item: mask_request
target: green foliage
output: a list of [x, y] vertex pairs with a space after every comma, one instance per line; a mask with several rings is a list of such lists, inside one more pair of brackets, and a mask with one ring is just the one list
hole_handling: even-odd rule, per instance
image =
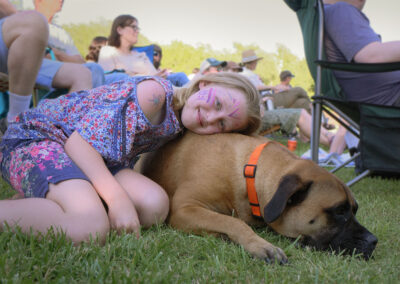
[[[160, 45], [163, 51], [162, 68], [166, 68], [171, 69], [176, 72], [184, 72], [188, 74], [192, 73], [193, 68], [199, 67], [202, 61], [209, 57], [213, 57], [219, 60], [231, 60], [237, 62], [241, 61], [241, 52], [248, 49], [253, 49], [263, 60], [259, 61], [256, 72], [267, 85], [275, 85], [279, 83], [279, 73], [283, 70], [288, 69], [297, 76], [292, 80], [292, 86], [301, 86], [312, 95], [313, 93], [313, 81], [309, 72], [305, 59], [301, 59], [292, 53], [288, 48], [279, 43], [276, 53], [268, 53], [256, 45], [244, 45], [237, 43], [233, 43], [233, 51], [229, 50], [214, 50], [211, 45], [206, 44], [202, 44], [195, 46], [188, 45], [181, 41], [173, 41], [169, 44], [165, 45]], [[110, 32], [112, 21], [103, 20], [102, 21], [86, 24], [71, 24], [64, 27], [74, 40], [75, 44], [84, 58], [88, 51], [88, 47], [92, 39], [96, 36], [108, 36]], [[140, 33], [137, 45], [141, 46], [153, 43], [157, 43], [156, 39], [151, 40]]]
[[[107, 37], [109, 36], [112, 24], [112, 21], [106, 20], [102, 20], [98, 22], [92, 22], [88, 24], [76, 24], [64, 25], [63, 27], [70, 35], [73, 39], [76, 47], [84, 58], [88, 52], [88, 48], [93, 38], [97, 36], [103, 36]], [[150, 42], [144, 35], [139, 35], [138, 46], [151, 44]]]

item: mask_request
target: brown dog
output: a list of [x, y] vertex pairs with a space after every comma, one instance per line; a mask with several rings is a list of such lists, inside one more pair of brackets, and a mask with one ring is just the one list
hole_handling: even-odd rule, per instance
[[[301, 159], [277, 143], [271, 141], [261, 151], [256, 167], [251, 165], [245, 169], [250, 184], [254, 183], [261, 211], [261, 218], [253, 217], [246, 187], [246, 180], [244, 176], [244, 166], [249, 163], [249, 157], [257, 146], [270, 140], [262, 137], [251, 137], [238, 134], [221, 134], [201, 136], [189, 132], [182, 137], [170, 142], [152, 155], [146, 157], [142, 164], [142, 172], [163, 187], [170, 197], [170, 212], [168, 221], [174, 228], [196, 233], [204, 232], [216, 235], [226, 235], [233, 241], [241, 245], [253, 256], [270, 261], [286, 262], [287, 258], [283, 251], [257, 235], [248, 225], [267, 225], [278, 233], [291, 238], [301, 237], [303, 243], [316, 248], [361, 253], [366, 260], [371, 256], [377, 242], [376, 237], [356, 221], [357, 204], [349, 189], [337, 178], [311, 161]], [[250, 176], [253, 168], [257, 169], [253, 180]], [[252, 206], [256, 211], [258, 206]]]

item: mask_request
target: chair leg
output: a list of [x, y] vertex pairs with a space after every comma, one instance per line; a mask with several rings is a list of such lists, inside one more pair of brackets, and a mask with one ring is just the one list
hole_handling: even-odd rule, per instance
[[35, 87], [32, 93], [32, 97], [33, 107], [36, 107], [38, 103], [38, 99], [39, 93], [38, 95], [39, 90], [36, 88]]
[[310, 144], [311, 152], [311, 156], [312, 160], [316, 163], [318, 163], [319, 159], [318, 158], [318, 154], [320, 135], [321, 120], [322, 106], [322, 102], [318, 99], [317, 99], [313, 101], [312, 118], [312, 130]]

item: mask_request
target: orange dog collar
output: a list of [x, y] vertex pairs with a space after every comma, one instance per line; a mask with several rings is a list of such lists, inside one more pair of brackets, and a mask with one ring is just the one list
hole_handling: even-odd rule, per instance
[[246, 180], [246, 182], [248, 197], [252, 212], [253, 216], [262, 218], [260, 210], [260, 207], [255, 186], [255, 176], [257, 168], [257, 164], [259, 157], [261, 153], [264, 148], [269, 142], [258, 145], [252, 153], [247, 164], [245, 164], [243, 173]]

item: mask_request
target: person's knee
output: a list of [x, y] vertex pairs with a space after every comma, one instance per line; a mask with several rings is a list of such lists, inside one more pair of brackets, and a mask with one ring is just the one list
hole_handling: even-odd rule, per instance
[[140, 205], [139, 214], [140, 222], [143, 227], [147, 228], [155, 224], [160, 224], [164, 222], [168, 215], [169, 209], [169, 201], [168, 196], [160, 186], [159, 188], [155, 188], [151, 190], [147, 196], [142, 200]]
[[53, 79], [52, 86], [55, 88], [68, 88], [70, 92], [73, 92], [82, 90], [91, 89], [92, 87], [92, 77], [91, 72], [86, 66], [82, 64], [70, 63], [64, 63], [57, 72]]
[[5, 22], [3, 24], [3, 36], [6, 46], [10, 48], [13, 43], [16, 39], [23, 38], [26, 43], [26, 46], [31, 48], [35, 46], [38, 46], [43, 49], [47, 45], [49, 33], [48, 26], [47, 22], [43, 15], [35, 11], [24, 11], [12, 15], [6, 18]]
[[85, 66], [90, 70], [92, 79], [92, 87], [95, 88], [97, 87], [105, 84], [105, 77], [103, 68], [98, 64], [96, 63], [87, 63], [83, 65]]
[[68, 228], [67, 234], [74, 242], [79, 243], [92, 241], [96, 241], [102, 244], [104, 243], [108, 234], [110, 230], [110, 226], [107, 213], [104, 209], [102, 210], [95, 210], [98, 212], [91, 212], [87, 213], [83, 216], [78, 216], [74, 226], [72, 228]]
[[11, 24], [15, 30], [17, 30], [19, 34], [28, 36], [36, 40], [44, 40], [47, 45], [48, 37], [49, 33], [48, 24], [45, 17], [41, 13], [34, 11], [24, 11], [16, 14]]

